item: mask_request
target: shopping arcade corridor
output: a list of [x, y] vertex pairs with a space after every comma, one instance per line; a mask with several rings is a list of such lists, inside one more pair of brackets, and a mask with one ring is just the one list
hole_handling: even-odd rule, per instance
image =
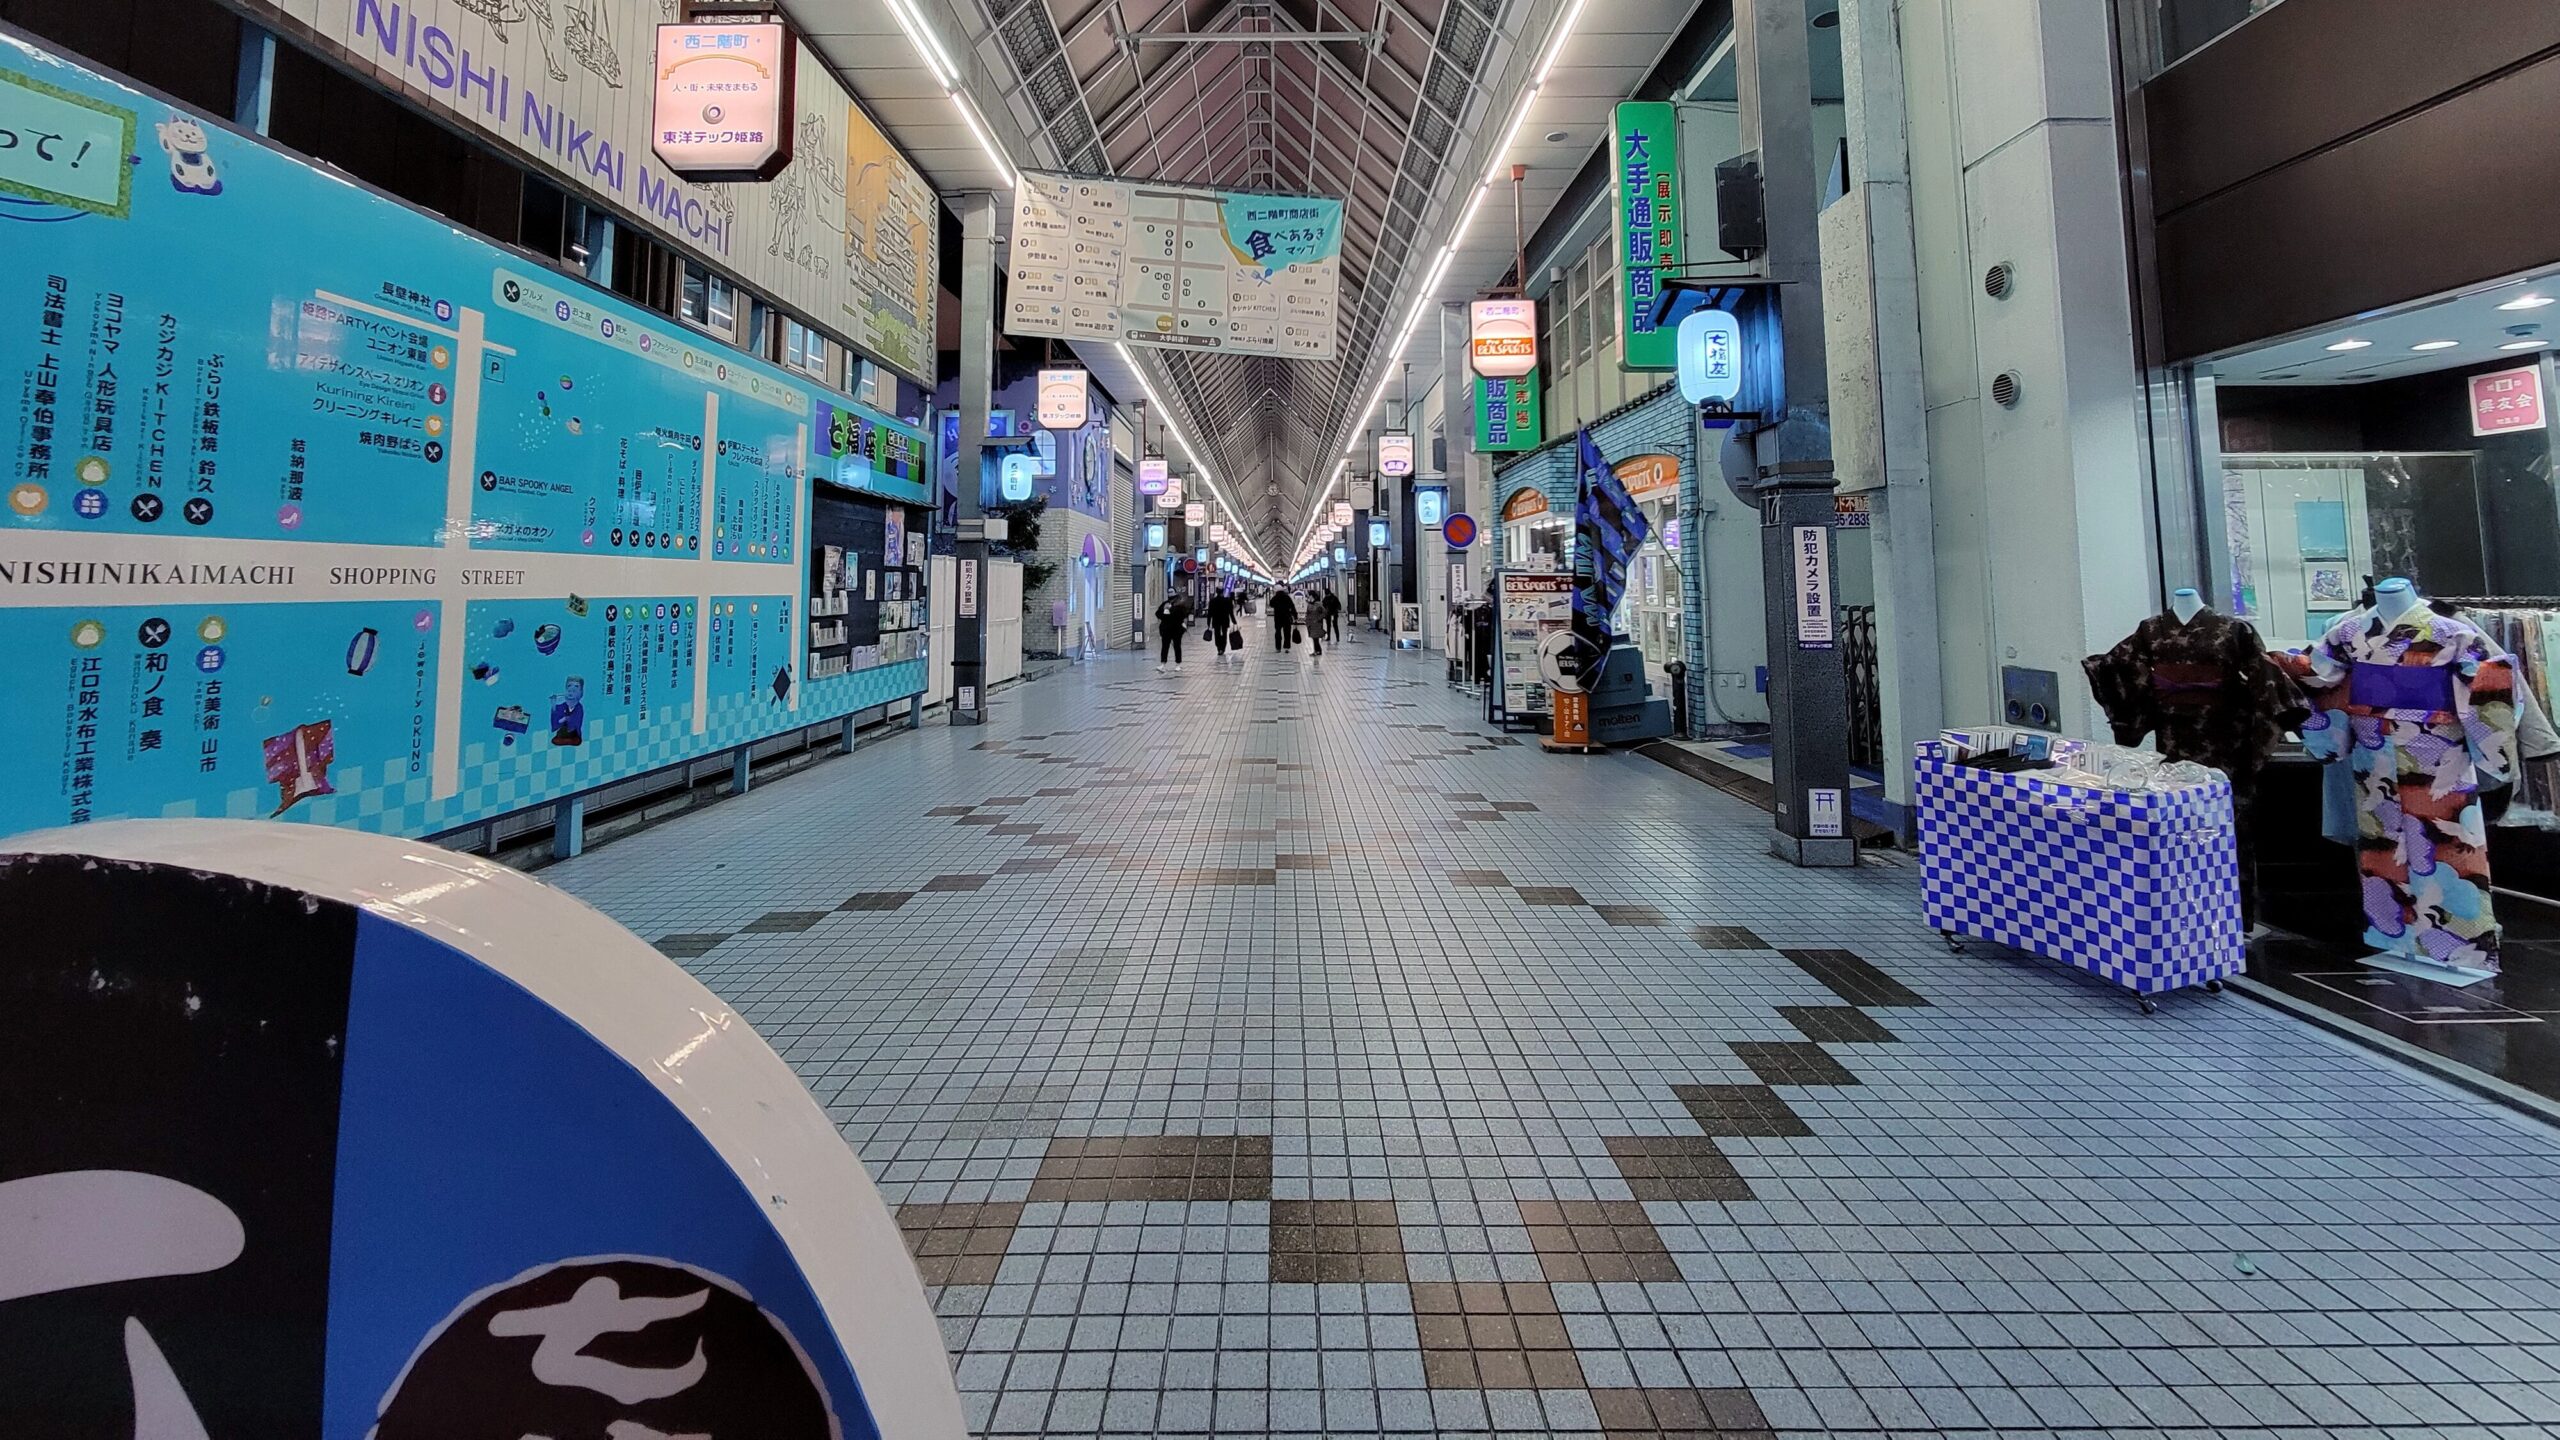
[[1848, 873], [1796, 872], [1764, 857], [1765, 816], [1638, 756], [1558, 757], [1490, 731], [1429, 661], [1364, 638], [1316, 663], [1250, 643], [1242, 664], [1104, 659], [1002, 693], [987, 728], [910, 733], [544, 872], [679, 957], [789, 1058], [871, 1168], [920, 1253], [974, 1425], [983, 1434], [1941, 1434], [2546, 1436], [2560, 1420], [2560, 1134], [2234, 996], [2172, 995], [2146, 1020], [2121, 993], [2057, 968], [1947, 952], [1917, 921], [1915, 871], [1891, 862]]

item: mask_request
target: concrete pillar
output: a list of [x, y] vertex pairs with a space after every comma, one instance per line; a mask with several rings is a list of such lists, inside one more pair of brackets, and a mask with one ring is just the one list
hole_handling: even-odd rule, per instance
[[995, 338], [994, 295], [996, 196], [974, 192], [953, 201], [962, 218], [962, 284], [959, 341], [956, 574], [960, 592], [954, 623], [953, 692], [949, 714], [953, 724], [983, 724], [986, 704], [984, 673], [988, 554], [981, 505], [981, 458], [990, 409]]
[[1871, 508], [1868, 536], [1878, 639], [1886, 798], [1899, 814], [1912, 803], [1909, 757], [1914, 744], [1943, 728], [1937, 580], [1911, 181], [1902, 55], [1889, 0], [1844, 0], [1840, 14], [1850, 184], [1822, 216], [1826, 337], [1830, 365], [1835, 459], [1842, 493], [1864, 494]]
[[[1899, 0], [1910, 166], [1946, 717], [1959, 723], [2000, 717], [2004, 668], [2053, 679], [2061, 702], [2058, 730], [2088, 737], [2106, 733], [2078, 667], [2083, 656], [2109, 647], [2156, 603], [2156, 567], [2141, 438], [2106, 0]], [[1985, 293], [1992, 266], [2007, 265], [2003, 298]], [[2016, 385], [2009, 405], [1994, 399], [1994, 380], [2007, 375]]]

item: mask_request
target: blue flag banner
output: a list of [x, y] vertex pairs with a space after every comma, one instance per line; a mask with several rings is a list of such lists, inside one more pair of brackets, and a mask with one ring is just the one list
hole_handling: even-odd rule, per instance
[[1611, 644], [1611, 618], [1623, 594], [1628, 563], [1649, 535], [1649, 525], [1642, 510], [1584, 429], [1577, 436], [1580, 473], [1576, 514], [1574, 633], [1581, 638], [1589, 674], [1595, 675]]

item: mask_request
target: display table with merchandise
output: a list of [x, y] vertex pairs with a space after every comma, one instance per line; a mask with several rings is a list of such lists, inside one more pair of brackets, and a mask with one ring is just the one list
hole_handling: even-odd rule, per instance
[[1966, 762], [1962, 744], [1943, 738], [1916, 746], [1914, 789], [1925, 920], [1955, 947], [1960, 936], [1990, 941], [2069, 964], [2129, 988], [2150, 1014], [2153, 994], [2200, 984], [2212, 991], [2243, 968], [2244, 954], [2231, 786], [2219, 772], [2192, 765], [2159, 765], [2156, 756], [2092, 745], [2064, 768], [2006, 771]]

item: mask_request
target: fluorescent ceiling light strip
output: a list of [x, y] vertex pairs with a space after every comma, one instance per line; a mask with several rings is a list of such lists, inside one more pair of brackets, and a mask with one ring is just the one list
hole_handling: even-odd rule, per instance
[[1005, 188], [1011, 190], [1018, 183], [1014, 169], [982, 124], [973, 104], [962, 90], [955, 88], [947, 92], [971, 133], [1003, 178]]
[[948, 91], [956, 84], [958, 77], [956, 68], [944, 53], [920, 14], [915, 11], [911, 0], [885, 0], [886, 4], [913, 46], [943, 87]]
[[[1516, 110], [1484, 178], [1418, 296], [1411, 316], [1388, 359], [1390, 367], [1399, 361], [1432, 291], [1438, 286], [1491, 186], [1505, 173], [1507, 157], [1525, 122], [1541, 88], [1560, 60], [1561, 55], [1589, 0], [1574, 0], [1557, 25], [1538, 68], [1524, 89]], [[1386, 380], [1382, 377], [1379, 391], [1360, 421], [1350, 427], [1352, 437], [1365, 427], [1385, 391]], [[1318, 501], [1301, 532], [1300, 543], [1313, 533], [1322, 501]]]
[[1585, 7], [1589, 0], [1575, 0], [1558, 26], [1557, 32], [1535, 74], [1532, 86], [1542, 86], [1560, 60], [1561, 54]]
[[[1205, 465], [1173, 419], [1173, 410], [1160, 397], [1143, 367], [1138, 363], [1125, 343], [1113, 341], [1113, 348], [1134, 375], [1159, 414], [1168, 436], [1180, 446], [1193, 471], [1230, 515], [1241, 520], [1245, 512], [1227, 497], [1217, 483], [1213, 472]], [[1253, 550], [1254, 564], [1264, 565], [1258, 545], [1249, 538], [1245, 541]]]

